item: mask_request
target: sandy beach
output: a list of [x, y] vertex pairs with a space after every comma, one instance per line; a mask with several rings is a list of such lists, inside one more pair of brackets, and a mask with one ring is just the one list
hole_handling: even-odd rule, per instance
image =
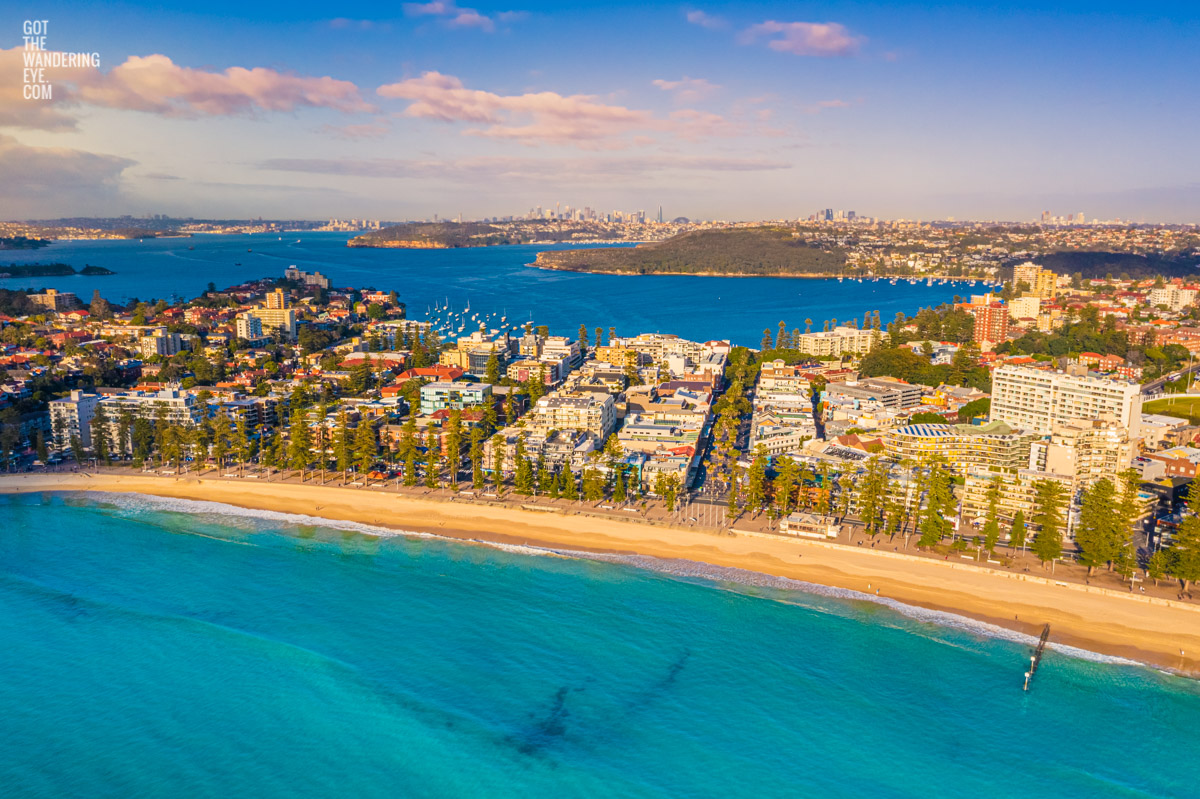
[[1035, 635], [1046, 622], [1052, 626], [1052, 641], [1200, 676], [1200, 605], [1058, 581], [1038, 569], [1021, 574], [867, 548], [863, 549], [779, 536], [739, 535], [578, 515], [560, 510], [532, 511], [506, 506], [424, 499], [367, 489], [311, 486], [292, 483], [102, 474], [25, 474], [0, 477], [0, 493], [28, 493], [46, 491], [111, 491], [220, 502], [240, 507], [302, 514], [462, 539], [594, 552], [610, 552], [703, 562], [885, 596], [907, 604], [950, 612]]

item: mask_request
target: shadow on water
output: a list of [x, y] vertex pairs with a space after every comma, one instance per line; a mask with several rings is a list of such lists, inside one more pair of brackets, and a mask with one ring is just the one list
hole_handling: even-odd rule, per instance
[[663, 677], [645, 688], [637, 694], [626, 703], [626, 716], [630, 715], [645, 708], [657, 700], [675, 685], [681, 672], [683, 671], [691, 657], [691, 650], [685, 648], [672, 662]]
[[522, 733], [510, 737], [509, 741], [521, 754], [529, 756], [540, 756], [546, 747], [566, 734], [566, 719], [571, 715], [566, 706], [567, 697], [573, 691], [582, 691], [583, 688], [572, 688], [568, 686], [561, 686], [556, 692], [547, 710], [540, 719]]
[[[564, 685], [558, 688], [546, 709], [540, 714], [530, 713], [530, 718], [535, 720], [522, 732], [510, 736], [505, 740], [524, 756], [543, 757], [547, 749], [567, 736], [570, 713], [567, 700], [572, 693], [582, 692], [585, 688]], [[684, 649], [669, 665], [665, 674], [635, 694], [624, 703], [624, 711], [609, 722], [624, 722], [631, 716], [648, 708], [674, 687], [690, 659], [692, 654], [690, 649]], [[615, 724], [596, 724], [597, 729], [601, 726], [618, 726]], [[589, 678], [588, 682], [593, 682], [595, 678]]]

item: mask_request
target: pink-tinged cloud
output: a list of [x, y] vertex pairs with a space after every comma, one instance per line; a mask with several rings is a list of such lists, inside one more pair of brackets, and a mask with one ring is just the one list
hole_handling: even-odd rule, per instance
[[61, 130], [75, 128], [75, 120], [62, 109], [82, 104], [184, 117], [233, 114], [260, 111], [291, 111], [304, 107], [327, 108], [348, 113], [373, 111], [373, 106], [363, 100], [356, 84], [328, 77], [309, 77], [263, 68], [232, 67], [218, 73], [176, 65], [165, 55], [134, 56], [105, 73], [95, 67], [47, 69], [47, 77], [53, 87], [53, 102], [27, 101], [21, 95], [23, 49], [0, 50], [0, 126]]
[[461, 7], [451, 0], [435, 0], [425, 3], [403, 3], [405, 15], [411, 17], [432, 17], [440, 19], [448, 28], [471, 28], [490, 33], [495, 31], [497, 22], [506, 23], [514, 21], [524, 16], [523, 12], [502, 12], [490, 17], [472, 8]]
[[703, 79], [695, 79], [685, 76], [675, 81], [659, 79], [653, 80], [651, 84], [664, 91], [671, 92], [675, 101], [681, 103], [691, 103], [705, 98], [721, 88], [720, 86]]
[[464, 134], [488, 138], [517, 140], [527, 143], [571, 144], [579, 147], [611, 149], [628, 146], [630, 135], [650, 131], [671, 132], [678, 127], [672, 120], [657, 118], [650, 112], [602, 102], [592, 95], [562, 95], [552, 92], [542, 92], [508, 95], [467, 88], [458, 77], [428, 71], [421, 76], [380, 87], [377, 91], [381, 97], [411, 101], [403, 113], [407, 117], [430, 119], [448, 123], [468, 123], [474, 126], [465, 130]]
[[328, 108], [345, 112], [368, 112], [374, 108], [363, 100], [355, 84], [329, 77], [308, 77], [260, 67], [253, 68], [231, 67], [222, 72], [212, 72], [176, 65], [167, 56], [156, 54], [143, 57], [133, 56], [107, 73], [93, 71], [79, 78], [73, 97], [81, 102], [106, 107], [150, 112], [174, 116], [224, 115], [256, 111], [290, 111], [304, 107]]
[[691, 10], [686, 12], [686, 18], [689, 23], [712, 30], [717, 30], [726, 28], [728, 24], [726, 20], [719, 16], [709, 14], [701, 10]]
[[828, 57], [852, 55], [857, 52], [864, 41], [863, 37], [853, 35], [840, 23], [782, 22], [770, 20], [747, 27], [739, 36], [739, 41], [744, 44], [755, 43], [766, 37], [766, 45], [773, 50], [801, 56]]

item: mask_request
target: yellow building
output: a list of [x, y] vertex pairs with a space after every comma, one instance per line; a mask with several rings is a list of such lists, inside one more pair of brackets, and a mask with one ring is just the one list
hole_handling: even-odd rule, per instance
[[1028, 294], [1046, 300], [1053, 299], [1056, 293], [1057, 285], [1057, 276], [1051, 271], [1043, 268], [1032, 262], [1025, 262], [1014, 267], [1014, 275], [1013, 284], [1014, 290], [1019, 283], [1026, 283], [1029, 287]]

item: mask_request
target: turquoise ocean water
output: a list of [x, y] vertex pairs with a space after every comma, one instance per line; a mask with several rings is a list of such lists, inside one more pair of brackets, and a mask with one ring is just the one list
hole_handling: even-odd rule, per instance
[[661, 572], [631, 564], [545, 556], [423, 537], [378, 538], [275, 514], [253, 514], [224, 506], [131, 496], [89, 494], [0, 497], [0, 795], [4, 797], [778, 797], [1186, 797], [1200, 786], [1200, 688], [1191, 681], [1120, 662], [1049, 652], [1030, 694], [1020, 690], [1030, 642], [917, 611], [906, 614], [864, 599], [787, 588], [784, 582], [661, 564]]

